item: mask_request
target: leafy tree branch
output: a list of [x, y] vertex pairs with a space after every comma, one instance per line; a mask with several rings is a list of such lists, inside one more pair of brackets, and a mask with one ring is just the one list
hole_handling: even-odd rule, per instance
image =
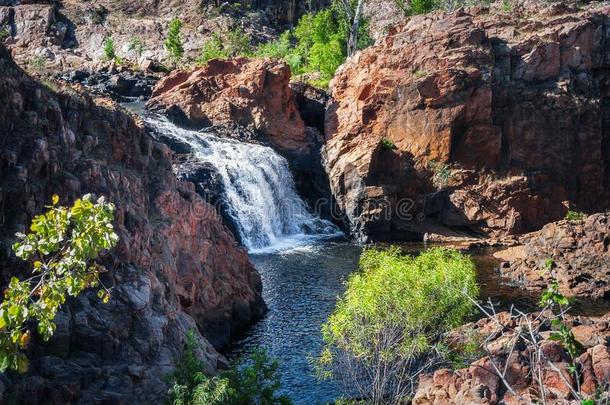
[[[102, 197], [95, 202], [91, 201], [91, 196], [87, 195], [77, 200], [71, 208], [58, 206], [59, 197], [54, 195], [46, 213], [35, 217], [32, 222], [29, 235], [17, 234], [19, 241], [11, 247], [18, 258], [30, 262], [33, 268], [31, 276], [23, 281], [13, 276], [4, 292], [4, 300], [0, 305], [0, 373], [10, 369], [25, 372], [28, 367], [28, 361], [23, 351], [30, 340], [32, 324], [37, 323], [37, 331], [45, 342], [53, 335], [56, 327], [54, 319], [60, 307], [69, 296], [77, 296], [87, 288], [100, 285], [99, 274], [105, 269], [94, 261], [100, 253], [115, 246], [118, 241], [118, 237], [113, 228], [114, 206]], [[104, 286], [97, 294], [105, 304], [110, 298], [109, 292]]]

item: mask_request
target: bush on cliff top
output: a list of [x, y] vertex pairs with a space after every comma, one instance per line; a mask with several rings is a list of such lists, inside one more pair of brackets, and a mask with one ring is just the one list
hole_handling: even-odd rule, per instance
[[210, 39], [204, 43], [200, 55], [196, 61], [196, 65], [203, 65], [213, 59], [224, 59], [243, 56], [247, 57], [252, 56], [254, 51], [251, 42], [251, 36], [240, 29], [238, 29], [221, 34], [213, 33]]
[[[233, 30], [222, 33], [213, 33], [210, 39], [205, 42], [196, 61], [196, 65], [202, 65], [213, 59], [224, 59], [244, 56], [249, 57], [274, 58], [284, 60], [290, 67], [293, 74], [297, 75], [308, 74], [313, 77], [309, 82], [320, 87], [327, 87], [330, 80], [339, 66], [345, 61], [347, 54], [348, 40], [350, 32], [350, 23], [344, 7], [335, 1], [330, 7], [315, 13], [303, 15], [294, 29], [283, 32], [277, 40], [261, 44], [255, 49], [252, 45], [252, 37], [240, 29]], [[361, 49], [371, 44], [372, 40], [368, 34], [368, 26], [366, 20], [359, 25], [358, 48]]]
[[277, 391], [280, 387], [279, 375], [277, 374], [278, 362], [270, 358], [264, 350], [257, 350], [245, 361], [218, 375], [210, 377], [205, 374], [203, 365], [196, 355], [197, 344], [193, 331], [187, 335], [183, 357], [178, 361], [176, 369], [170, 377], [173, 385], [169, 392], [171, 405], [249, 405], [253, 404], [270, 405], [291, 405], [290, 399], [284, 396], [278, 396]]
[[[437, 10], [451, 12], [463, 7], [471, 7], [479, 5], [490, 5], [494, 0], [409, 0], [394, 0], [397, 7], [404, 12], [405, 15], [409, 16], [428, 13]], [[505, 8], [505, 4], [510, 4], [509, 0], [505, 0], [502, 6], [503, 10]]]
[[580, 221], [584, 220], [587, 216], [585, 213], [577, 211], [569, 210], [566, 214], [565, 219], [569, 221]]
[[[335, 2], [328, 8], [316, 13], [310, 13], [302, 16], [294, 30], [285, 31], [278, 40], [259, 46], [255, 54], [260, 57], [270, 57], [282, 59], [289, 64], [293, 73], [297, 75], [313, 73], [319, 75], [318, 79], [313, 80], [313, 84], [323, 87], [327, 87], [330, 80], [339, 66], [344, 62], [347, 56], [347, 45], [350, 28], [348, 18], [343, 7]], [[365, 20], [359, 27], [358, 49], [362, 49], [370, 45], [372, 40], [368, 34], [368, 25]]]
[[454, 250], [443, 248], [435, 248], [425, 251], [415, 258], [401, 254], [397, 247], [385, 250], [366, 249], [360, 259], [360, 272], [351, 276], [347, 283], [347, 290], [337, 303], [336, 308], [322, 328], [325, 348], [317, 362], [323, 377], [334, 378], [344, 383], [347, 392], [376, 403], [382, 398], [399, 400], [408, 396], [412, 393], [419, 375], [429, 369], [435, 362], [437, 347], [442, 334], [462, 323], [464, 319], [474, 309], [469, 297], [478, 296], [475, 267], [470, 258]]

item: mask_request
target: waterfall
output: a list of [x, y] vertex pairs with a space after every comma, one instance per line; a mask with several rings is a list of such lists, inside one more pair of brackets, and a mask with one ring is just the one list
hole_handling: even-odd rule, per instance
[[145, 121], [166, 138], [189, 145], [195, 164], [211, 164], [222, 178], [223, 192], [223, 202], [228, 205], [226, 212], [230, 215], [241, 240], [251, 253], [285, 249], [317, 239], [340, 236], [341, 232], [335, 225], [312, 214], [303, 200], [297, 194], [294, 181], [287, 160], [278, 154], [271, 147], [218, 137], [212, 132], [196, 131], [180, 128], [161, 116], [144, 116]]

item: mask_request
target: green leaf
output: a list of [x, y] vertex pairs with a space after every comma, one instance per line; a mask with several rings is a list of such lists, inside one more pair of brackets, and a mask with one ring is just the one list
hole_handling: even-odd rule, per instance
[[[27, 359], [21, 351], [30, 341], [30, 332], [24, 329], [24, 323], [31, 319], [38, 321], [38, 334], [46, 341], [52, 336], [57, 326], [53, 321], [59, 309], [69, 295], [77, 295], [98, 279], [99, 268], [94, 261], [102, 250], [113, 248], [118, 240], [112, 225], [114, 219], [112, 213], [113, 205], [100, 198], [94, 205], [89, 194], [77, 200], [71, 208], [57, 207], [60, 198], [54, 194], [52, 198], [53, 206], [47, 212], [34, 218], [30, 228], [32, 232], [28, 235], [17, 235], [23, 242], [13, 244], [13, 250], [18, 257], [25, 260], [53, 255], [46, 264], [43, 260], [32, 260], [33, 276], [22, 282], [13, 276], [4, 294], [6, 300], [0, 304], [0, 328], [3, 332], [0, 336], [0, 353], [3, 370], [10, 368], [23, 373], [27, 368]], [[102, 297], [102, 302], [108, 302], [110, 295], [106, 292]]]
[[9, 359], [7, 355], [3, 352], [0, 352], [0, 372], [4, 373], [8, 368], [9, 366]]
[[19, 354], [17, 358], [17, 370], [19, 373], [23, 373], [27, 372], [29, 366], [29, 362], [26, 356], [22, 354]]

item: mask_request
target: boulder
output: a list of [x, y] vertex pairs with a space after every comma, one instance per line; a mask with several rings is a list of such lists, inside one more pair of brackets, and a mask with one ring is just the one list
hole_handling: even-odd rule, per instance
[[510, 264], [501, 268], [502, 275], [530, 290], [537, 291], [544, 291], [553, 280], [557, 281], [560, 291], [566, 295], [610, 299], [610, 213], [602, 213], [587, 216], [584, 220], [572, 221], [565, 220], [545, 225], [541, 230], [521, 237], [522, 247], [497, 253], [497, 257], [505, 257]]
[[288, 85], [290, 80], [290, 69], [285, 63], [272, 60], [258, 60], [241, 58], [230, 60], [213, 60], [203, 67], [190, 71], [177, 71], [163, 78], [154, 89], [152, 96], [146, 107], [154, 111], [183, 115], [192, 126], [199, 126], [235, 123], [258, 133], [262, 138], [285, 152], [308, 153], [312, 145], [291, 90]]
[[[507, 312], [496, 313], [496, 321], [487, 318], [462, 326], [451, 332], [447, 338], [448, 345], [455, 350], [462, 345], [478, 341], [487, 348], [486, 355], [469, 366], [460, 370], [440, 369], [430, 374], [422, 374], [413, 401], [413, 405], [462, 404], [503, 404], [520, 405], [528, 403], [536, 403], [541, 400], [538, 379], [532, 376], [531, 347], [521, 342], [514, 345], [517, 329], [523, 326]], [[560, 343], [549, 340], [550, 330], [548, 322], [540, 322], [541, 314], [534, 313], [527, 315], [534, 329], [539, 331], [537, 339], [540, 343], [540, 353], [546, 361], [540, 364], [540, 379], [544, 387], [546, 403], [554, 405], [566, 404], [575, 405], [581, 404], [573, 396], [572, 392], [578, 390], [587, 397], [606, 387], [610, 376], [610, 344], [608, 340], [610, 313], [602, 317], [577, 317], [566, 315], [565, 323], [574, 331], [578, 327], [588, 327], [587, 337], [582, 342], [585, 351], [576, 359], [572, 359]], [[575, 362], [580, 365], [579, 379], [578, 384], [570, 370], [570, 365]], [[506, 370], [503, 381], [496, 370]], [[512, 392], [505, 386], [505, 382], [510, 385]]]
[[445, 228], [494, 237], [537, 230], [548, 222], [562, 218], [570, 206], [588, 212], [599, 212], [610, 206], [609, 157], [605, 131], [610, 115], [607, 103], [608, 59], [606, 20], [610, 9], [602, 3], [592, 3], [585, 11], [570, 7], [549, 9], [544, 2], [516, 2], [513, 13], [498, 15], [498, 9], [480, 8], [462, 9], [450, 14], [436, 13], [409, 18], [405, 24], [393, 28], [372, 47], [357, 53], [342, 66], [331, 83], [331, 101], [326, 111], [325, 162], [334, 195], [349, 221], [352, 233], [364, 240], [422, 239], [424, 233]]

